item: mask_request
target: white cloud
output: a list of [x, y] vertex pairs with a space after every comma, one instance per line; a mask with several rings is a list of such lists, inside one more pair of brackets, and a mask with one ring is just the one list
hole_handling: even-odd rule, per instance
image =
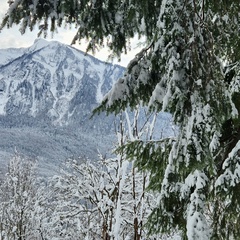
[[7, 0], [0, 0], [0, 16], [1, 16], [5, 15], [3, 14], [6, 13], [8, 5], [7, 2]]

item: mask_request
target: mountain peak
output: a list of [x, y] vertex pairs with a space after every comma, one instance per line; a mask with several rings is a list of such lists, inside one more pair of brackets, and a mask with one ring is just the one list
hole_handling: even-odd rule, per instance
[[46, 40], [41, 38], [37, 38], [34, 42], [33, 46], [36, 48], [36, 47], [40, 49], [41, 48], [45, 47], [49, 45], [49, 41]]
[[49, 41], [45, 39], [41, 38], [37, 38], [34, 42], [32, 46], [30, 48], [31, 50], [35, 50], [35, 51], [49, 46], [52, 45], [59, 45], [64, 46], [64, 44], [59, 43], [61, 42], [55, 41]]
[[124, 68], [105, 63], [70, 47], [55, 41], [49, 41], [39, 38], [34, 43], [31, 47], [20, 52], [15, 59], [14, 54], [5, 57], [4, 65], [0, 63], [1, 70], [0, 75], [0, 115], [24, 115], [36, 118], [46, 118], [53, 124], [67, 125], [71, 122], [78, 122], [83, 121], [81, 116], [86, 115], [101, 101], [103, 96], [111, 87], [115, 80], [122, 76]]

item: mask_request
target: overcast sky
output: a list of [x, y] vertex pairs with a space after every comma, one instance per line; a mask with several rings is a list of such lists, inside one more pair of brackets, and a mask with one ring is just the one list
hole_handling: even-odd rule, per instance
[[[13, 48], [28, 47], [32, 45], [37, 37], [37, 28], [36, 30], [32, 32], [28, 31], [23, 35], [20, 34], [19, 30], [19, 26], [14, 26], [13, 28], [9, 29], [4, 29], [0, 34], [0, 49], [5, 48]], [[75, 34], [76, 30], [77, 29], [67, 30], [63, 29], [58, 31], [60, 32], [56, 34], [52, 37], [50, 34], [47, 38], [47, 40], [56, 40], [63, 43], [67, 44], [71, 44], [71, 42]], [[119, 64], [123, 66], [127, 66], [128, 62], [132, 59], [139, 50], [140, 49], [134, 48], [131, 52], [126, 55], [122, 55], [121, 62], [119, 62], [116, 60], [113, 62]], [[2, 18], [6, 12], [8, 7], [7, 0], [0, 0], [0, 20], [1, 22]], [[100, 59], [100, 60], [107, 61], [107, 58], [109, 54], [107, 50], [108, 49], [103, 49], [94, 56]], [[82, 45], [77, 44], [73, 47], [83, 50], [81, 51], [85, 51], [86, 49], [87, 44], [83, 41]]]

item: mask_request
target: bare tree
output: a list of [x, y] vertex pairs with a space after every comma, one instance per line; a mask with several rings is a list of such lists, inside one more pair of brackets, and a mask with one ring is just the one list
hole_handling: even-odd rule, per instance
[[37, 197], [36, 179], [35, 172], [35, 162], [26, 159], [22, 156], [16, 154], [10, 161], [8, 166], [8, 170], [2, 183], [0, 187], [0, 237], [2, 240], [7, 239], [15, 239], [19, 240], [34, 239], [40, 239], [38, 227], [34, 221], [36, 217], [34, 213], [36, 209]]
[[156, 236], [147, 236], [145, 225], [147, 218], [155, 204], [156, 197], [151, 193], [147, 192], [148, 176], [147, 172], [139, 172], [135, 166], [133, 161], [126, 161], [123, 145], [128, 141], [139, 138], [151, 138], [155, 117], [151, 118], [151, 124], [141, 120], [142, 124], [138, 123], [139, 113], [137, 110], [131, 121], [127, 113], [122, 115], [116, 132], [118, 139], [115, 149], [117, 153], [114, 157], [108, 158], [101, 156], [98, 162], [84, 161], [81, 159], [70, 159], [64, 164], [61, 175], [55, 176], [52, 180], [52, 185], [55, 210], [50, 221], [52, 230], [51, 237], [57, 236], [66, 239], [85, 239], [124, 240], [155, 239]]

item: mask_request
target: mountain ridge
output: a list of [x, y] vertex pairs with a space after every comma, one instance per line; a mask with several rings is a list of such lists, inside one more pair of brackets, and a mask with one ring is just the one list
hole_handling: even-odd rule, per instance
[[[50, 175], [58, 170], [59, 163], [72, 156], [86, 158], [96, 161], [99, 153], [112, 155], [111, 151], [115, 141], [114, 133], [117, 129], [115, 124], [117, 120], [114, 115], [99, 114], [90, 119], [93, 109], [97, 107], [103, 97], [111, 88], [115, 81], [124, 74], [125, 68], [115, 64], [106, 63], [86, 54], [79, 50], [67, 45], [54, 41], [49, 42], [38, 38], [30, 48], [18, 49], [0, 50], [0, 55], [4, 57], [0, 65], [0, 134], [2, 138], [0, 142], [0, 162], [2, 166], [7, 163], [7, 158], [18, 152], [31, 158], [38, 159], [40, 173], [44, 175]], [[159, 131], [165, 135], [173, 134], [170, 126], [171, 116], [163, 113], [158, 124]]]
[[[104, 94], [108, 91], [115, 80], [123, 74], [124, 68], [117, 65], [113, 65], [100, 61], [89, 55], [86, 55], [81, 51], [66, 45], [56, 42], [48, 42], [45, 40], [37, 40], [31, 48], [26, 48], [22, 55], [12, 60], [8, 63], [0, 66], [0, 103], [0, 115], [15, 113], [19, 114], [19, 110], [23, 113], [27, 112], [28, 115], [36, 116], [44, 107], [48, 108], [47, 116], [55, 118], [55, 123], [67, 123], [67, 120], [74, 112], [66, 112], [63, 106], [67, 108], [71, 101], [74, 101], [81, 96], [75, 96], [78, 94], [84, 94], [82, 90], [85, 84], [91, 85], [91, 92], [96, 93], [95, 100], [91, 104], [99, 104]], [[15, 104], [10, 102], [21, 102], [15, 98], [18, 94], [23, 104], [18, 105], [14, 110]], [[39, 100], [44, 97], [47, 101], [44, 103], [50, 106], [42, 106]], [[9, 87], [9, 81], [4, 81], [5, 78], [10, 79], [14, 79]], [[74, 111], [74, 106], [68, 107]], [[10, 71], [13, 66], [14, 70]]]
[[6, 156], [11, 157], [16, 151], [29, 157], [38, 159], [41, 171], [43, 173], [49, 172], [49, 165], [52, 172], [56, 171], [61, 161], [71, 156], [79, 156], [96, 160], [100, 150], [104, 155], [108, 150], [113, 141], [114, 116], [106, 117], [102, 114], [91, 119], [92, 111], [99, 103], [104, 94], [110, 89], [115, 80], [123, 74], [124, 68], [118, 65], [114, 65], [101, 61], [70, 46], [54, 41], [49, 42], [42, 39], [37, 39], [33, 45], [27, 48], [15, 49], [13, 48], [0, 50], [1, 59], [0, 66], [0, 130], [2, 138], [0, 142], [0, 162], [3, 166], [6, 162]]

